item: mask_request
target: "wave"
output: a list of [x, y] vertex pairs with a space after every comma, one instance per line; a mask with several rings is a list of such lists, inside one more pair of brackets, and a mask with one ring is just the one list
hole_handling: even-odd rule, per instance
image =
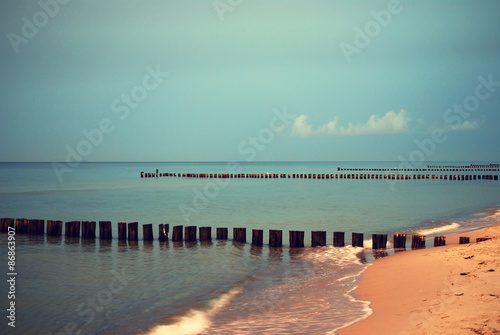
[[430, 235], [443, 232], [450, 230], [454, 230], [459, 228], [460, 226], [461, 225], [453, 221], [453, 223], [443, 226], [431, 228], [428, 228], [416, 231], [417, 234], [424, 235]]
[[192, 309], [188, 311], [186, 315], [178, 317], [175, 323], [168, 325], [161, 325], [157, 326], [148, 332], [147, 335], [194, 335], [199, 334], [209, 327], [211, 324], [211, 319], [215, 313], [228, 304], [233, 298], [233, 297], [241, 292], [241, 287], [238, 286], [223, 294], [219, 297], [210, 301], [206, 310], [200, 310]]
[[[370, 306], [371, 302], [370, 301], [358, 300], [351, 294], [354, 291], [359, 287], [356, 285], [351, 288], [344, 296], [348, 298], [351, 303], [360, 303], [363, 305], [361, 306], [362, 314], [357, 319], [347, 322], [340, 326], [335, 328], [331, 331], [326, 334], [333, 335], [337, 334], [337, 331], [341, 329], [346, 328], [367, 318], [373, 314], [373, 311]], [[359, 272], [359, 273], [341, 278], [336, 281], [341, 281], [349, 279], [353, 279], [353, 283], [356, 283], [358, 279], [366, 269], [366, 267]]]
[[346, 266], [352, 264], [356, 264], [360, 265], [362, 264], [357, 256], [357, 254], [363, 249], [358, 247], [352, 247], [351, 245], [347, 245], [341, 248], [330, 246], [323, 247], [320, 252], [312, 252], [305, 254], [303, 259], [313, 261], [319, 264], [323, 262], [335, 262], [336, 265], [341, 267]]

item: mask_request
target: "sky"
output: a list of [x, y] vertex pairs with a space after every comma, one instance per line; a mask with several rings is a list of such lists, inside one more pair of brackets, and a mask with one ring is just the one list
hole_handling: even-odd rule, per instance
[[500, 161], [500, 1], [410, 1], [224, 0], [85, 0], [0, 1], [0, 162], [62, 162], [70, 166], [83, 161], [231, 161]]

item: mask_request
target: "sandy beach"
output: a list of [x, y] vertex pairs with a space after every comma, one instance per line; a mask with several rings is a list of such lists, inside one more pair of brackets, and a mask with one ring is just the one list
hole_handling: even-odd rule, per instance
[[[500, 224], [487, 228], [471, 232], [447, 236], [447, 246], [404, 252], [375, 261], [365, 272], [355, 293], [357, 299], [371, 302], [370, 307], [374, 313], [366, 319], [338, 331], [338, 335], [361, 334], [493, 334], [500, 333]], [[469, 236], [472, 243], [463, 245], [458, 244], [459, 236]], [[483, 242], [475, 243], [477, 237], [491, 237], [492, 239]]]

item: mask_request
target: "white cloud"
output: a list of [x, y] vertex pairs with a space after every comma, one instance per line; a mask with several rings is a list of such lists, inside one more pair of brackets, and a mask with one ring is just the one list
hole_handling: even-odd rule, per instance
[[392, 111], [387, 112], [384, 116], [380, 117], [374, 114], [370, 116], [367, 122], [363, 124], [354, 124], [350, 122], [346, 128], [342, 126], [338, 127], [339, 117], [335, 116], [333, 120], [325, 125], [319, 126], [315, 129], [308, 122], [308, 116], [303, 114], [297, 117], [291, 129], [292, 136], [307, 137], [317, 135], [344, 136], [355, 136], [377, 134], [405, 133], [408, 129], [408, 124], [410, 119], [402, 109], [398, 114]]
[[470, 121], [466, 120], [461, 123], [461, 124], [450, 125], [446, 126], [443, 130], [447, 132], [456, 131], [471, 131], [476, 130], [480, 128], [481, 124], [485, 122], [484, 118], [483, 117], [483, 121], [476, 120]]

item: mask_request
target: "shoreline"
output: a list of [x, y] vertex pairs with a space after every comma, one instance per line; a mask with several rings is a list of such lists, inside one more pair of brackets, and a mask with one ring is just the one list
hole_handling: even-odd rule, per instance
[[[446, 236], [446, 246], [400, 252], [394, 255], [376, 260], [364, 271], [358, 286], [354, 291], [356, 300], [367, 301], [373, 312], [366, 318], [336, 331], [337, 335], [366, 334], [489, 334], [500, 331], [500, 260], [497, 256], [500, 252], [500, 222], [485, 228]], [[459, 236], [469, 236], [472, 243], [459, 245]], [[477, 237], [491, 237], [491, 240], [475, 243]]]

